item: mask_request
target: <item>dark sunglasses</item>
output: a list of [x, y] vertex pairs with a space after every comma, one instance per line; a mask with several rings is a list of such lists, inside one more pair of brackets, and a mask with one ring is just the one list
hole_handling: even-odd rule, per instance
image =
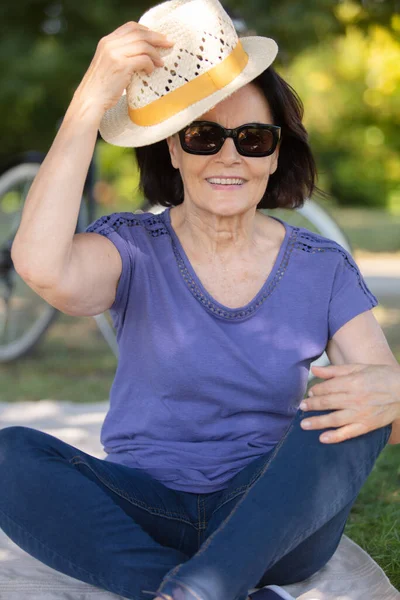
[[220, 151], [227, 137], [232, 137], [237, 150], [241, 155], [249, 157], [264, 157], [273, 154], [280, 139], [281, 135], [281, 127], [269, 124], [251, 123], [242, 125], [234, 129], [227, 129], [216, 123], [207, 121], [194, 121], [178, 133], [183, 150], [189, 153], [199, 155], [208, 155], [215, 154]]

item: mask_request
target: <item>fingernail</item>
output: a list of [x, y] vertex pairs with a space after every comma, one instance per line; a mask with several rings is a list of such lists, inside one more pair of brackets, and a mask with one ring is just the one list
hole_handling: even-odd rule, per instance
[[303, 427], [308, 428], [311, 426], [311, 422], [306, 420], [303, 420], [301, 423]]
[[314, 395], [312, 391], [313, 390], [309, 390], [308, 392], [308, 396], [312, 397]]
[[304, 401], [302, 401], [299, 406], [302, 410], [307, 409], [308, 407], [307, 403]]

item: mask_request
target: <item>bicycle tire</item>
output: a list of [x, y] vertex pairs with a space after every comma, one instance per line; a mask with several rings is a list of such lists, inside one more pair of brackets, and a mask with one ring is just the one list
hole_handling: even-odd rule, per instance
[[[18, 223], [14, 223], [14, 231], [10, 232], [5, 241], [0, 227], [0, 363], [7, 363], [28, 355], [34, 350], [61, 312], [49, 304], [29, 287], [14, 269], [11, 257], [11, 246], [19, 225], [19, 218]], [[1, 215], [7, 202], [6, 194], [10, 194], [20, 186], [25, 184], [22, 200], [19, 206], [20, 210], [31, 185], [45, 157], [43, 153], [32, 151], [12, 157], [7, 163], [2, 165], [0, 176], [0, 213]], [[4, 322], [7, 326], [8, 312], [6, 293], [2, 297], [3, 287], [5, 291], [7, 284], [5, 282], [7, 277], [12, 278], [14, 289], [18, 286], [21, 291], [29, 291], [29, 295], [34, 298], [37, 305], [42, 307], [39, 315], [28, 328], [20, 333], [15, 339], [6, 341], [2, 336]], [[80, 216], [77, 222], [83, 224], [85, 217]], [[5, 309], [2, 314], [2, 301]], [[5, 219], [0, 220], [4, 225]]]

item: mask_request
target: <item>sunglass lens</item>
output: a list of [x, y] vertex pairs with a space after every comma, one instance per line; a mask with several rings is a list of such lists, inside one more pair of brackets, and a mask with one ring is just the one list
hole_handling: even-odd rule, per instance
[[238, 136], [238, 141], [242, 150], [246, 152], [255, 154], [269, 152], [273, 146], [274, 140], [272, 131], [267, 129], [254, 127], [248, 127], [248, 128], [241, 130]]
[[188, 127], [185, 131], [185, 143], [192, 151], [212, 151], [220, 145], [221, 141], [221, 132], [219, 128], [211, 125], [195, 125]]
[[205, 152], [209, 151], [210, 152], [219, 146], [221, 142], [221, 130], [211, 125], [192, 125], [185, 130], [185, 143], [191, 150]]

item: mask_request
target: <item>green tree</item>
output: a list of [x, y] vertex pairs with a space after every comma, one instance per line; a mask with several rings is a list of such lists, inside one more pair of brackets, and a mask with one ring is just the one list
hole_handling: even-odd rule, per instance
[[4, 27], [0, 39], [0, 123], [2, 134], [2, 158], [11, 153], [33, 148], [46, 151], [54, 138], [57, 120], [63, 117], [75, 90], [89, 65], [100, 39], [128, 20], [138, 20], [140, 16], [149, 6], [149, 2], [125, 0], [87, 0], [81, 3], [74, 0], [55, 1], [43, 0], [18, 0], [18, 2], [2, 3], [0, 10], [0, 21]]
[[371, 25], [363, 31], [352, 24], [347, 24], [345, 33], [331, 42], [326, 42], [313, 49], [303, 51], [291, 64], [287, 71], [287, 77], [305, 102], [305, 123], [311, 135], [312, 146], [316, 152], [323, 182], [323, 187], [331, 192], [340, 204], [386, 206], [396, 214], [400, 212], [400, 44], [400, 16], [393, 16], [391, 29], [380, 25]]

